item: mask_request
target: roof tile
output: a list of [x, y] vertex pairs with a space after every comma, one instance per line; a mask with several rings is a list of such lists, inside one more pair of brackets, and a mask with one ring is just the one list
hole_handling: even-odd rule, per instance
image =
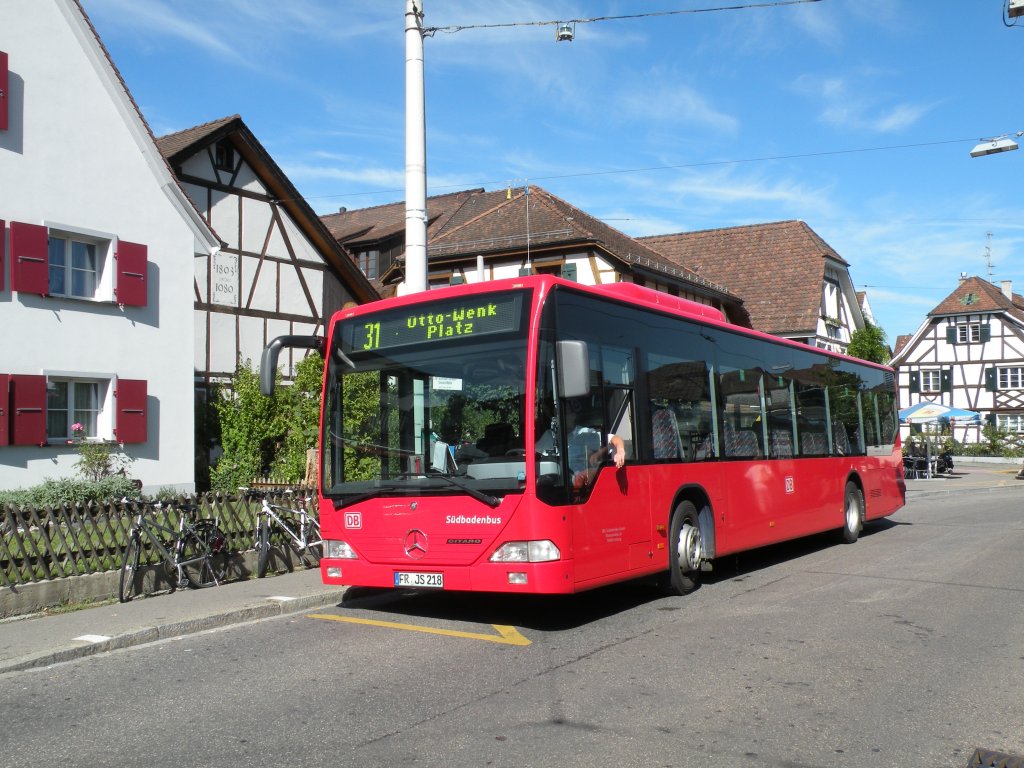
[[821, 291], [827, 259], [844, 266], [849, 264], [803, 221], [792, 220], [771, 223], [640, 238], [641, 242], [655, 249], [675, 263], [688, 266], [698, 274], [724, 286], [743, 299], [755, 328], [771, 333], [787, 335], [815, 332], [821, 311]]

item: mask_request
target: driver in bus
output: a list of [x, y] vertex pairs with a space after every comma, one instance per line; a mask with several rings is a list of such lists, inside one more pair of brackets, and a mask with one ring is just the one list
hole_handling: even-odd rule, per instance
[[[606, 435], [598, 428], [588, 424], [599, 420], [594, 412], [585, 412], [585, 405], [579, 398], [573, 398], [567, 401], [563, 411], [565, 415], [568, 440], [568, 464], [573, 477], [573, 486], [578, 489], [590, 483], [604, 461], [611, 458], [617, 468], [623, 467], [625, 462], [625, 445], [623, 439], [615, 434]], [[551, 452], [555, 444], [553, 429], [549, 429], [537, 440], [536, 447], [540, 453]]]

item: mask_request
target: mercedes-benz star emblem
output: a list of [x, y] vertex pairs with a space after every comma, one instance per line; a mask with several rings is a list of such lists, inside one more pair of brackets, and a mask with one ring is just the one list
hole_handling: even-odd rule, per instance
[[406, 535], [404, 542], [404, 546], [405, 554], [412, 559], [418, 560], [423, 558], [426, 554], [428, 544], [426, 535], [421, 531], [417, 529], [412, 529]]

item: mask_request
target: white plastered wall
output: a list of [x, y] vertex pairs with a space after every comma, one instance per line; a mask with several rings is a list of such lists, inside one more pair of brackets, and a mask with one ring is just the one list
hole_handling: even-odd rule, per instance
[[[35, 224], [58, 222], [148, 245], [148, 304], [142, 308], [121, 308], [112, 303], [53, 298], [10, 292], [9, 269], [0, 298], [0, 321], [10, 332], [0, 337], [0, 373], [39, 374], [51, 372], [111, 375], [148, 381], [148, 443], [124, 446], [135, 460], [130, 472], [148, 488], [171, 486], [188, 489], [194, 485], [193, 332], [193, 276], [187, 265], [204, 246], [198, 242], [196, 225], [182, 212], [180, 194], [73, 2], [66, 0], [6, 0], [3, 10], [3, 46], [9, 57], [12, 108], [10, 130], [0, 134], [0, 219]], [[43, 447], [0, 447], [0, 488], [26, 487], [51, 477], [73, 476], [77, 453], [70, 446], [50, 444]], [[109, 409], [100, 419], [110, 421]]]

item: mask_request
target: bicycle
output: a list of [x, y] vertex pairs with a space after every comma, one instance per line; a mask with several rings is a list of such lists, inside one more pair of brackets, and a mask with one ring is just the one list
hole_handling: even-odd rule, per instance
[[297, 509], [270, 503], [268, 492], [243, 487], [239, 489], [247, 498], [260, 500], [261, 508], [256, 517], [254, 536], [254, 543], [257, 554], [257, 578], [264, 578], [269, 567], [271, 545], [270, 540], [272, 526], [287, 536], [299, 551], [301, 557], [311, 567], [318, 567], [321, 558], [322, 544], [319, 521], [306, 508], [307, 498], [299, 497], [296, 503]]
[[123, 499], [123, 503], [135, 505], [138, 509], [133, 521], [120, 574], [118, 598], [124, 604], [141, 592], [142, 581], [139, 571], [144, 536], [163, 562], [170, 580], [169, 591], [173, 593], [179, 586], [198, 589], [220, 584], [226, 573], [227, 540], [219, 525], [219, 519], [188, 519], [196, 515], [199, 507], [195, 504], [174, 504], [179, 513], [176, 529], [167, 521], [166, 516], [159, 522], [153, 514], [172, 509], [160, 502]]

